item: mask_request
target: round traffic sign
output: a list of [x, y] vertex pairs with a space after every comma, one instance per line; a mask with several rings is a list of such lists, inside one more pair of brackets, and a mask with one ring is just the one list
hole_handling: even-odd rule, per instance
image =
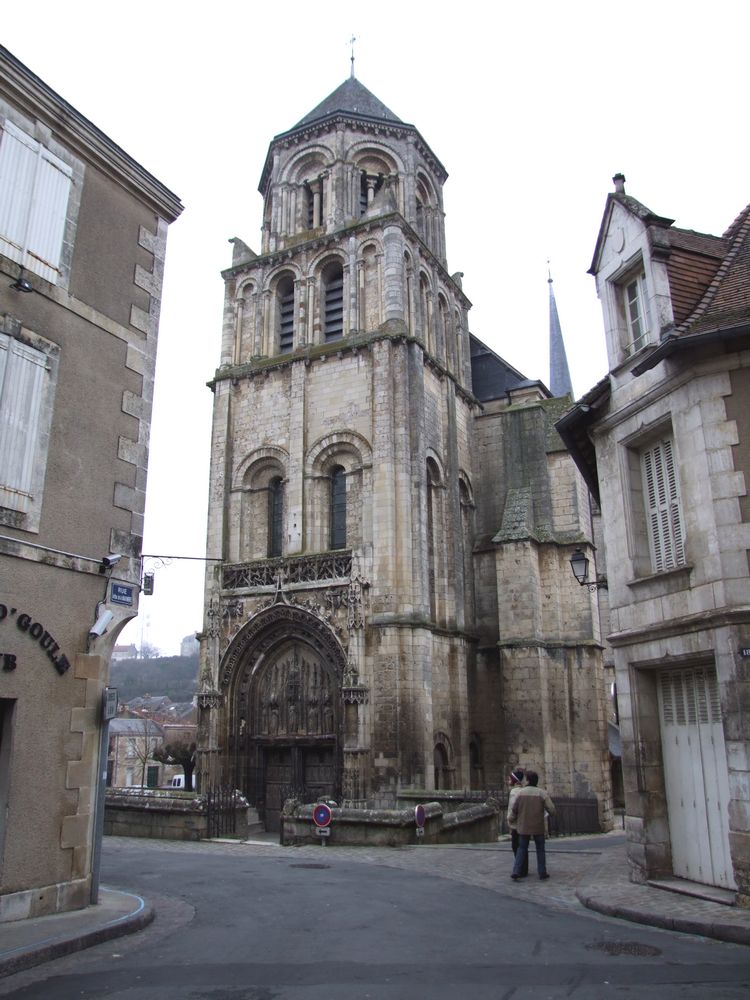
[[331, 822], [332, 815], [330, 807], [323, 803], [319, 803], [314, 807], [313, 814], [313, 819], [316, 826], [322, 828], [329, 826]]
[[424, 805], [420, 804], [415, 807], [415, 822], [418, 827], [422, 828], [425, 824], [425, 810]]

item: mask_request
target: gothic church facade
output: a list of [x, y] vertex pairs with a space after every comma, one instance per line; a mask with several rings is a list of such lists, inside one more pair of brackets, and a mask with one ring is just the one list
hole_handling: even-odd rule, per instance
[[273, 829], [286, 796], [295, 790], [352, 804], [393, 805], [402, 791], [500, 787], [515, 764], [534, 765], [557, 795], [597, 797], [605, 826], [610, 807], [605, 686], [597, 595], [577, 585], [567, 564], [575, 547], [593, 545], [588, 491], [553, 427], [568, 399], [554, 399], [541, 383], [527, 380], [470, 334], [462, 277], [447, 270], [442, 189], [447, 172], [415, 127], [404, 123], [352, 76], [292, 129], [272, 139], [259, 186], [265, 203], [260, 254], [234, 238], [232, 266], [225, 272], [225, 307], [220, 365], [211, 383], [214, 403], [207, 557], [205, 621], [201, 640], [199, 782], [226, 780], [243, 789]]

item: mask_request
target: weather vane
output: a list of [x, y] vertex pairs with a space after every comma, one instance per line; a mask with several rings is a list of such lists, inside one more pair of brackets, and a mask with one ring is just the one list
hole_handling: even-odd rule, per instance
[[351, 78], [354, 78], [354, 44], [357, 40], [353, 33], [348, 43], [351, 45], [351, 70], [350, 74]]

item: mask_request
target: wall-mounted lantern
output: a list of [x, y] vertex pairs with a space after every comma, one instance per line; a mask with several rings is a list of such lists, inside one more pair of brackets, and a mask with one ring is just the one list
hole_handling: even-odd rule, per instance
[[580, 586], [586, 586], [591, 591], [599, 589], [608, 589], [607, 583], [607, 579], [605, 575], [599, 575], [595, 582], [589, 582], [588, 576], [590, 561], [581, 549], [577, 548], [571, 557], [570, 563], [573, 574]]

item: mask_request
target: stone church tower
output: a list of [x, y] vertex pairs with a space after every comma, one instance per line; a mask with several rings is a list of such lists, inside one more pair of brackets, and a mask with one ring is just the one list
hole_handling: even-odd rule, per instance
[[221, 362], [213, 380], [214, 406], [207, 556], [222, 560], [207, 570], [199, 697], [201, 712], [199, 781], [227, 780], [244, 789], [273, 829], [285, 797], [301, 789], [352, 804], [392, 805], [403, 789], [498, 787], [517, 760], [536, 766], [558, 794], [593, 794], [606, 801], [606, 731], [595, 597], [580, 592], [565, 564], [575, 544], [591, 544], [588, 494], [552, 426], [561, 409], [541, 384], [529, 382], [470, 335], [461, 277], [447, 270], [442, 189], [447, 172], [415, 127], [404, 123], [352, 76], [294, 127], [272, 139], [260, 181], [264, 205], [261, 254], [234, 238], [232, 266], [223, 274], [226, 288]]

